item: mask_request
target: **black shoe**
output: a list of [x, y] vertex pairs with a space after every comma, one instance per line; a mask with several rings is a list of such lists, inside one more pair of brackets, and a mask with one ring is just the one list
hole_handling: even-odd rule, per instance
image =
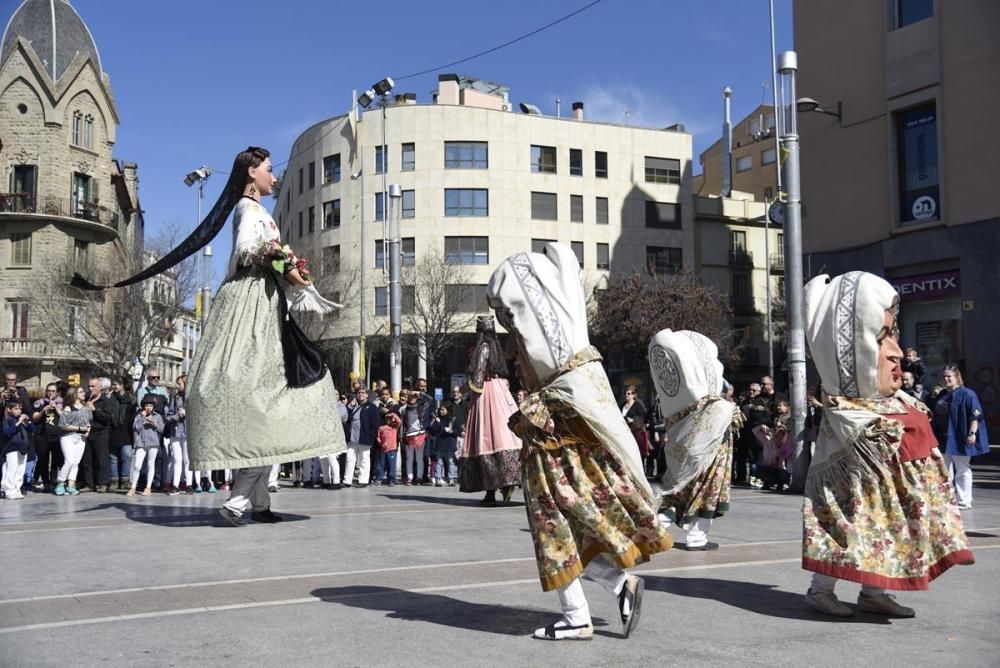
[[[628, 638], [631, 632], [637, 627], [640, 616], [642, 600], [644, 589], [644, 580], [640, 577], [629, 575], [619, 595], [619, 606], [624, 638]], [[624, 613], [626, 601], [628, 605], [628, 614]]]
[[240, 527], [245, 525], [245, 521], [241, 515], [238, 515], [227, 507], [223, 506], [219, 510], [220, 515], [230, 524], [235, 527]]
[[314, 488], [314, 483], [311, 481], [307, 481], [303, 483], [303, 487], [310, 489]]
[[686, 544], [679, 544], [675, 546], [681, 549], [688, 551], [713, 551], [719, 549], [719, 544], [712, 542], [707, 542], [705, 545], [691, 547]]
[[338, 490], [342, 489], [343, 485], [340, 483], [336, 483], [332, 484], [330, 489], [333, 490]]
[[283, 517], [274, 513], [268, 508], [262, 511], [252, 511], [251, 518], [254, 522], [261, 523], [276, 523], [284, 521]]

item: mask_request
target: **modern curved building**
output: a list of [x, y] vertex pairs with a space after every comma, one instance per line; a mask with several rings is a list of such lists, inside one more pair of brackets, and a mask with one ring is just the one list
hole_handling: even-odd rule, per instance
[[[549, 239], [571, 244], [580, 259], [586, 285], [597, 288], [608, 273], [652, 267], [664, 273], [695, 264], [691, 180], [692, 138], [679, 126], [658, 130], [584, 120], [584, 103], [574, 103], [570, 118], [512, 111], [505, 86], [454, 75], [442, 75], [432, 101], [419, 104], [414, 94], [395, 95], [382, 109], [376, 105], [325, 120], [306, 130], [294, 143], [273, 212], [287, 243], [313, 260], [327, 278], [336, 277], [325, 290], [348, 305], [339, 315], [314, 325], [313, 334], [323, 340], [344, 342], [387, 332], [386, 282], [383, 270], [383, 183], [401, 186], [400, 216], [404, 272], [403, 310], [413, 308], [413, 275], [429, 257], [454, 270], [454, 285], [445, 292], [466, 313], [486, 312], [484, 288], [495, 266], [512, 253], [536, 249]], [[404, 357], [404, 376], [425, 376], [426, 370], [412, 354]], [[466, 347], [462, 347], [441, 372], [460, 371]], [[360, 320], [363, 300], [365, 315], [363, 331]], [[356, 351], [352, 367], [359, 369]]]

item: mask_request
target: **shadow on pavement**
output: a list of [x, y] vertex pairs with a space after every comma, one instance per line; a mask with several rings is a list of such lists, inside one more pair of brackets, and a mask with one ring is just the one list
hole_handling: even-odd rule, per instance
[[[472, 603], [436, 594], [420, 593], [391, 588], [374, 586], [348, 586], [312, 590], [311, 595], [324, 601], [370, 610], [385, 610], [389, 618], [423, 622], [481, 632], [515, 636], [528, 636], [536, 629], [555, 622], [559, 619], [559, 611], [541, 611], [535, 609]], [[594, 618], [594, 626], [603, 625], [604, 621]]]
[[[393, 493], [382, 493], [379, 495], [392, 500], [415, 501], [436, 504], [440, 504], [465, 507], [488, 507], [480, 505], [480, 497], [469, 495], [464, 497], [444, 496], [440, 497]], [[498, 501], [497, 505], [492, 507], [499, 508], [524, 507], [524, 503], [513, 501], [505, 505]]]
[[[884, 625], [890, 623], [889, 618], [858, 612], [854, 617], [840, 618], [824, 615], [807, 607], [804, 601], [804, 593], [792, 593], [778, 590], [776, 585], [705, 578], [674, 578], [650, 575], [644, 577], [647, 591], [658, 591], [683, 596], [713, 600], [765, 616], [798, 620], [807, 619], [837, 623], [852, 623]], [[842, 601], [853, 607], [852, 602], [842, 597]]]
[[[196, 509], [179, 507], [135, 504], [121, 502], [103, 504], [78, 511], [80, 515], [91, 512], [112, 509], [121, 511], [128, 520], [140, 523], [165, 527], [186, 527], [209, 526], [230, 527], [231, 525], [223, 519], [216, 508], [208, 510], [201, 508]], [[284, 522], [293, 522], [307, 520], [310, 516], [285, 513], [278, 513], [284, 518]]]

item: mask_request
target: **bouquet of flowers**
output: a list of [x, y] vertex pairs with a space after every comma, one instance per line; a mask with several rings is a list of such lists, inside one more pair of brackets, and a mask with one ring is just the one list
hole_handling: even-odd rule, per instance
[[276, 239], [262, 241], [257, 255], [260, 264], [271, 266], [281, 276], [294, 269], [298, 270], [300, 276], [307, 282], [312, 282], [311, 273], [307, 266], [308, 260], [295, 255], [290, 246], [282, 244]]

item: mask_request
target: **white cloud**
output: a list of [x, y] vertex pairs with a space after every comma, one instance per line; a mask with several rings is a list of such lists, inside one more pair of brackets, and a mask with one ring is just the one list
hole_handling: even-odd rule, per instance
[[667, 97], [656, 92], [633, 84], [622, 83], [610, 85], [594, 85], [585, 89], [580, 96], [572, 98], [584, 102], [585, 119], [626, 124], [641, 127], [661, 129], [677, 123], [683, 124], [688, 133], [698, 134], [707, 130], [711, 127], [704, 119], [697, 118], [692, 114], [687, 114], [674, 102]]

